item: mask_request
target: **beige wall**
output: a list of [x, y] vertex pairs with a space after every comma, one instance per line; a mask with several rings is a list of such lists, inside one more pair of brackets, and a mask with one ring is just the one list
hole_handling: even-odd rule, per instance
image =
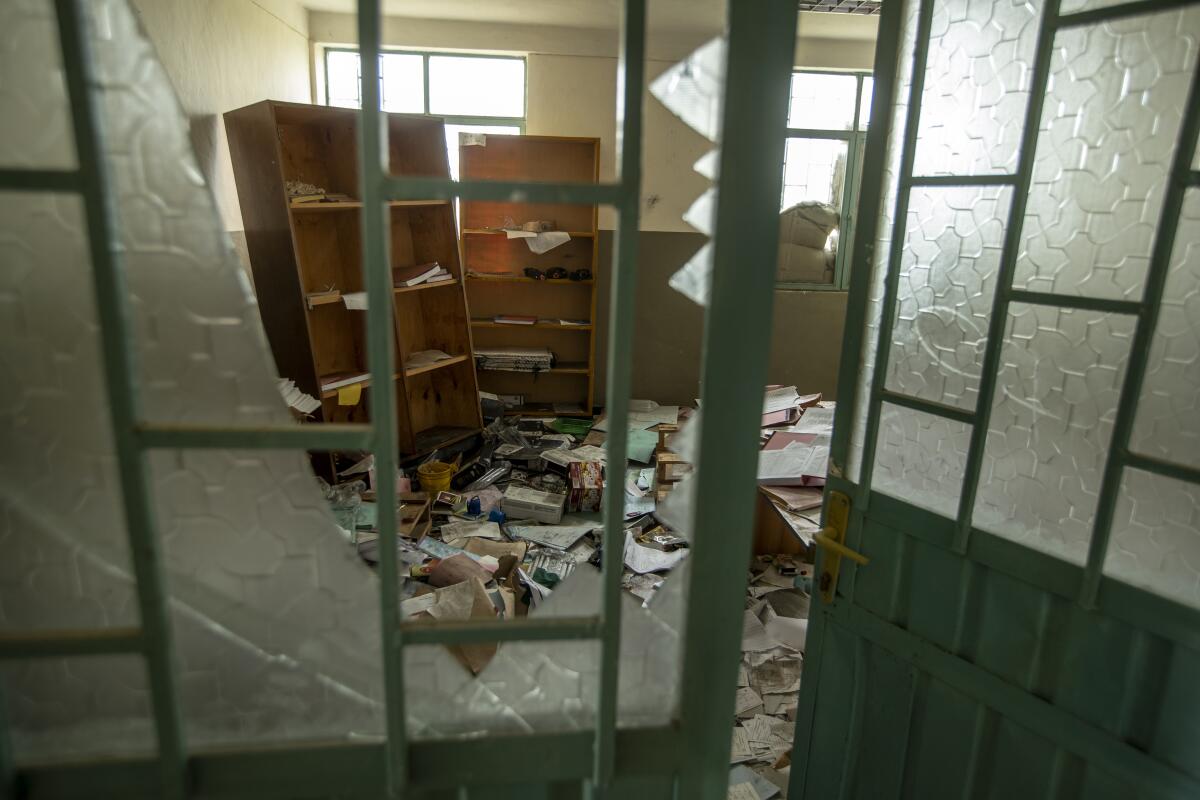
[[212, 187], [226, 229], [237, 232], [243, 228], [221, 114], [225, 112], [266, 98], [307, 102], [311, 100], [307, 11], [294, 0], [132, 0], [133, 6], [171, 80], [190, 125], [192, 141], [202, 170]]

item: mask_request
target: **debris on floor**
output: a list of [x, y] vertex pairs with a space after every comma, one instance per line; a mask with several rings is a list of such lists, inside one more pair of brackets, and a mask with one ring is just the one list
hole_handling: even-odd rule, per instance
[[[686, 488], [693, 469], [697, 410], [634, 400], [627, 435], [629, 463], [620, 477], [607, 469], [605, 443], [609, 434], [607, 419], [495, 417], [485, 429], [479, 446], [456, 455], [435, 452], [397, 478], [399, 501], [397, 521], [401, 612], [404, 619], [438, 621], [521, 617], [540, 606], [576, 569], [598, 570], [601, 552], [603, 495], [609, 490], [625, 493], [622, 589], [646, 604], [689, 553]], [[802, 666], [812, 579], [813, 535], [818, 531], [834, 404], [821, 402], [820, 394], [800, 395], [794, 386], [769, 386], [764, 395], [754, 560], [750, 563], [734, 723], [730, 796], [765, 799], [785, 794]], [[369, 455], [342, 473], [349, 482], [326, 488], [330, 503], [350, 542], [367, 563], [378, 563], [373, 463]], [[478, 675], [497, 651], [496, 645], [471, 645], [450, 650], [467, 669]]]

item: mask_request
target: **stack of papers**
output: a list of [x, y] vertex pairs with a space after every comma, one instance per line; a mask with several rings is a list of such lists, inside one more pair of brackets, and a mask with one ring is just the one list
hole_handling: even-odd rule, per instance
[[554, 366], [554, 354], [547, 348], [532, 348], [510, 347], [508, 348], [476, 348], [474, 352], [479, 369], [497, 371], [536, 372], [548, 370]]
[[425, 350], [412, 353], [404, 362], [404, 366], [406, 370], [429, 366], [436, 363], [453, 358], [449, 354], [439, 350]]
[[293, 380], [280, 378], [278, 382], [278, 388], [288, 406], [295, 409], [303, 414], [310, 414], [321, 406], [321, 402], [308, 394], [300, 391]]

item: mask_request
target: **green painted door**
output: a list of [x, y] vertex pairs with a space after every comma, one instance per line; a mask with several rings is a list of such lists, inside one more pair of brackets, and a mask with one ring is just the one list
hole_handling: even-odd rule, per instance
[[793, 758], [791, 798], [1192, 798], [1200, 796], [1200, 187], [1196, 146], [1200, 117], [1200, 3], [1067, 0], [986, 3], [963, 0], [895, 0], [883, 5], [871, 131], [866, 150], [829, 484], [852, 501], [846, 544], [870, 560], [861, 566], [844, 558], [832, 601], [813, 604]]

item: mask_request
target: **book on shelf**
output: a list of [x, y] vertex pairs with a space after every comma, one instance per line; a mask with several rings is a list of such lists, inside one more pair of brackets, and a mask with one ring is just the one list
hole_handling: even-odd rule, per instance
[[436, 261], [409, 267], [392, 267], [393, 286], [400, 288], [416, 286], [433, 278], [441, 273], [449, 275]]
[[453, 275], [446, 270], [442, 269], [437, 273], [426, 280], [425, 283], [429, 284], [449, 281], [453, 279]]
[[476, 348], [474, 354], [478, 368], [484, 370], [522, 372], [538, 372], [552, 368], [554, 364], [554, 355], [549, 349], [539, 348], [506, 347], [502, 348]]
[[560, 325], [568, 327], [585, 327], [591, 324], [590, 320], [582, 319], [558, 319], [557, 321]]
[[498, 315], [493, 318], [494, 322], [499, 324], [520, 325], [535, 325], [538, 321], [538, 317], [526, 315]]
[[369, 380], [370, 376], [370, 372], [339, 372], [326, 375], [320, 377], [321, 387], [322, 391], [329, 391]]

